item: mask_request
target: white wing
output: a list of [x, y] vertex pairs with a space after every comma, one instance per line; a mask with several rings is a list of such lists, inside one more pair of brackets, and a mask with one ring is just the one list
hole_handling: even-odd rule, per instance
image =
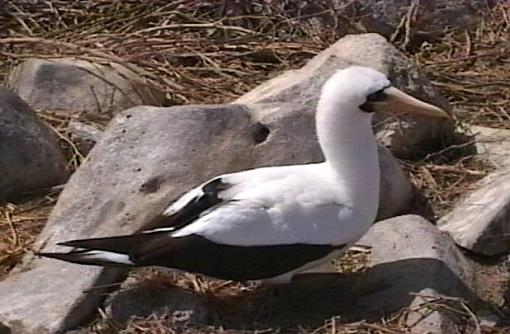
[[[340, 245], [354, 243], [364, 232], [357, 223], [357, 218], [353, 212], [341, 199], [339, 186], [331, 177], [325, 164], [263, 168], [221, 176], [221, 180], [231, 186], [219, 193], [222, 204], [202, 214], [193, 222], [173, 232], [172, 237], [181, 237], [194, 234], [202, 236], [214, 242], [231, 245], [246, 246], [294, 244], [298, 243]], [[174, 213], [188, 204], [193, 195], [186, 194], [166, 211]], [[200, 187], [193, 190], [197, 196]]]

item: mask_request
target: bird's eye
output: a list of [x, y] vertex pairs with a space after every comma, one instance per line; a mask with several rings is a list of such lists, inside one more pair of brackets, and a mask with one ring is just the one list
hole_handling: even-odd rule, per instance
[[369, 103], [374, 102], [378, 102], [383, 101], [385, 100], [387, 96], [384, 90], [386, 89], [386, 87], [382, 89], [370, 94], [367, 97], [367, 101], [365, 101]]
[[375, 103], [384, 101], [387, 99], [387, 95], [384, 90], [390, 86], [388, 86], [368, 95], [366, 100], [367, 101], [358, 107], [364, 112], [371, 113], [375, 112], [374, 105]]

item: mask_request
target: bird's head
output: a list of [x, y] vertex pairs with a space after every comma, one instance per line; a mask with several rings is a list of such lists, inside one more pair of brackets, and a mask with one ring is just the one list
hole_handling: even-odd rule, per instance
[[350, 66], [337, 72], [324, 84], [319, 104], [326, 105], [337, 109], [343, 113], [353, 113], [372, 114], [375, 112], [385, 112], [395, 114], [413, 114], [433, 117], [452, 118], [447, 112], [437, 107], [419, 100], [409, 95], [394, 87], [386, 76], [382, 73], [371, 68], [359, 66]]

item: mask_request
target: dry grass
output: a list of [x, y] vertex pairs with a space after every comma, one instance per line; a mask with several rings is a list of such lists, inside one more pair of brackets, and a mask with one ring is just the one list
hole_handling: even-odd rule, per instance
[[[348, 19], [332, 11], [330, 1], [316, 1], [322, 9], [317, 16], [327, 15], [330, 23], [324, 26], [309, 23], [310, 16], [296, 19], [299, 8], [291, 5], [284, 10], [276, 1], [206, 1], [192, 0], [142, 2], [138, 0], [63, 1], [57, 0], [36, 2], [7, 0], [0, 11], [0, 82], [5, 80], [10, 68], [30, 57], [55, 57], [70, 56], [106, 64], [116, 62], [129, 67], [150, 83], [164, 91], [171, 104], [228, 102], [287, 69], [298, 68], [345, 33], [364, 32], [354, 19]], [[508, 79], [510, 40], [509, 4], [503, 3], [484, 16], [483, 22], [473, 30], [447, 32], [439, 41], [405, 52], [425, 68], [436, 87], [449, 99], [459, 119], [465, 123], [510, 128], [510, 85]], [[491, 170], [491, 166], [471, 155], [458, 154], [464, 148], [452, 147], [418, 161], [403, 162], [415, 183], [436, 216], [449, 208], [464, 193]], [[42, 196], [33, 196], [0, 205], [0, 278], [19, 261], [44, 224], [58, 193], [51, 192]], [[407, 310], [391, 319], [384, 319], [376, 323], [363, 322], [345, 325], [335, 318], [316, 328], [304, 328], [295, 332], [330, 333], [400, 333], [410, 330], [401, 324]], [[242, 333], [242, 330], [223, 330], [217, 326], [197, 328], [169, 317], [135, 319], [124, 333], [188, 333], [208, 332]], [[192, 278], [166, 278], [162, 280], [195, 291], [221, 297], [227, 295], [257, 291], [256, 287]], [[68, 155], [71, 167], [77, 168], [84, 156], [70, 138], [67, 125], [73, 117], [40, 110], [41, 118], [57, 132]], [[339, 266], [344, 272], [363, 270], [365, 253], [359, 252], [343, 259]], [[395, 34], [395, 44], [404, 50], [409, 46], [412, 24], [405, 24], [403, 33]], [[474, 332], [493, 333], [498, 331], [476, 327], [476, 320], [470, 317]], [[467, 312], [461, 302], [449, 300], [459, 312]], [[259, 333], [286, 332], [281, 328], [271, 328]], [[100, 125], [106, 120], [88, 120]], [[113, 329], [107, 326], [99, 332]]]
[[[459, 326], [459, 333], [494, 334], [506, 333], [506, 329], [499, 329], [483, 324], [465, 300], [446, 296], [432, 296], [421, 294], [416, 294], [421, 300], [420, 304], [402, 310], [387, 318], [383, 318], [378, 321], [370, 321], [366, 320], [350, 321], [338, 316], [331, 316], [334, 310], [323, 310], [310, 309], [306, 312], [317, 313], [315, 317], [323, 319], [321, 325], [307, 319], [282, 327], [275, 325], [275, 321], [264, 322], [264, 313], [276, 314], [277, 319], [284, 319], [281, 323], [286, 323], [297, 314], [303, 315], [293, 307], [287, 307], [303, 290], [291, 290], [291, 294], [274, 297], [274, 290], [262, 288], [256, 284], [246, 285], [238, 283], [204, 279], [193, 275], [182, 276], [145, 269], [131, 274], [136, 281], [135, 286], [161, 287], [165, 289], [180, 289], [189, 291], [199, 295], [206, 301], [213, 319], [210, 324], [194, 324], [180, 314], [165, 313], [152, 314], [146, 317], [132, 317], [128, 323], [123, 325], [112, 322], [103, 313], [90, 327], [91, 332], [97, 334], [132, 334], [209, 333], [229, 333], [233, 334], [254, 333], [305, 333], [324, 334], [328, 333], [341, 334], [361, 333], [370, 334], [395, 333], [410, 333], [426, 317], [435, 312], [449, 313], [462, 320]], [[317, 302], [305, 290], [303, 299], [313, 305]], [[338, 299], [338, 304], [345, 303], [345, 300]], [[308, 309], [305, 305], [300, 309]], [[341, 285], [336, 289], [342, 289]], [[323, 294], [321, 298], [327, 298]]]
[[413, 184], [417, 187], [420, 197], [415, 199], [416, 201], [415, 205], [416, 213], [420, 214], [433, 221], [440, 217], [449, 210], [461, 196], [476, 188], [477, 181], [484, 177], [494, 169], [492, 165], [488, 162], [480, 159], [474, 155], [463, 156], [452, 159], [445, 160], [441, 155], [437, 156], [430, 156], [420, 161], [416, 161], [410, 162], [402, 161], [405, 169], [410, 175]]
[[0, 280], [18, 263], [21, 261], [21, 257], [29, 250], [32, 244], [42, 228], [43, 228], [49, 214], [58, 197], [59, 191], [55, 190], [42, 196], [38, 195], [27, 196], [22, 200], [11, 203], [10, 202], [4, 203], [0, 206]]
[[510, 5], [503, 3], [492, 11], [488, 12], [479, 26], [469, 31], [458, 31], [447, 34], [438, 44], [424, 45], [420, 51], [414, 55], [417, 63], [427, 69], [433, 83], [440, 92], [447, 97], [454, 110], [455, 114], [466, 124], [474, 124], [502, 128], [510, 128], [510, 83], [508, 79], [508, 69], [510, 65]]

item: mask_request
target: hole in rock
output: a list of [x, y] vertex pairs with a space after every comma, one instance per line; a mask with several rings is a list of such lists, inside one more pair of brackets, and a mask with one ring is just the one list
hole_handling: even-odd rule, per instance
[[265, 141], [268, 137], [270, 133], [270, 131], [268, 127], [260, 123], [257, 123], [252, 131], [252, 137], [255, 143], [255, 144], [259, 144]]

